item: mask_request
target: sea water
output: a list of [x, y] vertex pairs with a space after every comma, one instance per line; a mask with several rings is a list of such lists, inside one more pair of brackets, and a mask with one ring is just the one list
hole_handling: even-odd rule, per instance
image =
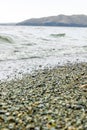
[[24, 74], [27, 74], [35, 71], [35, 70], [47, 68], [65, 64], [68, 63], [83, 62], [87, 62], [87, 28], [69, 27], [44, 27], [36, 26], [38, 27], [32, 26], [0, 26], [0, 80], [11, 79], [16, 77], [19, 78]]

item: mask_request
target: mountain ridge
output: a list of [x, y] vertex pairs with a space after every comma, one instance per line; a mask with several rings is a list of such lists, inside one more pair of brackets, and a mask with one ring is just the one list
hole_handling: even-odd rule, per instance
[[71, 15], [65, 15], [61, 14], [56, 16], [51, 16], [39, 18], [33, 18], [25, 20], [16, 24], [16, 25], [29, 26], [64, 26], [79, 27], [87, 27], [87, 15], [82, 14], [80, 15], [73, 15], [75, 14]]

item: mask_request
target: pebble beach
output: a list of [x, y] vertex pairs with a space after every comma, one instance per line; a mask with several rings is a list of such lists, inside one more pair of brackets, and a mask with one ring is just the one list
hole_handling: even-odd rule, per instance
[[39, 71], [35, 73], [31, 75], [25, 75], [20, 79], [13, 80], [9, 81], [0, 82], [0, 130], [87, 130], [87, 63], [78, 63], [74, 64], [68, 64], [63, 66], [59, 66], [52, 69], [37, 70]]

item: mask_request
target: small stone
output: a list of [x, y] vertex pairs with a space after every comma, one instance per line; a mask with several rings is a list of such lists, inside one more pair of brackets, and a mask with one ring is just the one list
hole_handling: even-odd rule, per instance
[[80, 88], [83, 88], [81, 89], [86, 88], [87, 90], [87, 84], [83, 84], [85, 85], [81, 85]]
[[8, 112], [4, 114], [7, 116], [9, 116], [11, 114]]
[[0, 109], [0, 114], [5, 114], [6, 112], [7, 111], [1, 110]]
[[72, 109], [78, 110], [82, 109], [82, 106], [80, 105], [74, 105], [73, 104]]
[[0, 105], [1, 108], [3, 106], [1, 102]]
[[13, 112], [13, 116], [14, 116], [18, 115], [18, 111], [14, 111], [16, 112]]
[[12, 130], [13, 130], [15, 125], [16, 124], [12, 123], [10, 124], [9, 125], [9, 129]]
[[78, 129], [72, 126], [71, 126], [67, 128], [69, 129], [67, 130], [76, 130]]
[[40, 127], [35, 127], [35, 130], [40, 130]]
[[26, 130], [34, 130], [35, 128], [36, 127], [32, 124], [30, 124], [26, 126]]
[[15, 122], [15, 118], [11, 116], [6, 119], [10, 122]]
[[4, 117], [2, 116], [0, 116], [0, 122], [3, 122], [4, 121]]
[[27, 118], [26, 116], [26, 120], [28, 123], [32, 122], [32, 118], [28, 116]]
[[44, 104], [39, 104], [38, 106], [39, 108], [43, 108], [44, 106]]

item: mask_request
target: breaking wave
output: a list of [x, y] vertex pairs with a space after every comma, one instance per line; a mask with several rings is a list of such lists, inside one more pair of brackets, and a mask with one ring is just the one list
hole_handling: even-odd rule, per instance
[[49, 34], [53, 37], [63, 37], [67, 34], [63, 33], [58, 33], [60, 34]]
[[0, 42], [9, 43], [13, 43], [13, 39], [11, 37], [4, 35], [0, 35]]

